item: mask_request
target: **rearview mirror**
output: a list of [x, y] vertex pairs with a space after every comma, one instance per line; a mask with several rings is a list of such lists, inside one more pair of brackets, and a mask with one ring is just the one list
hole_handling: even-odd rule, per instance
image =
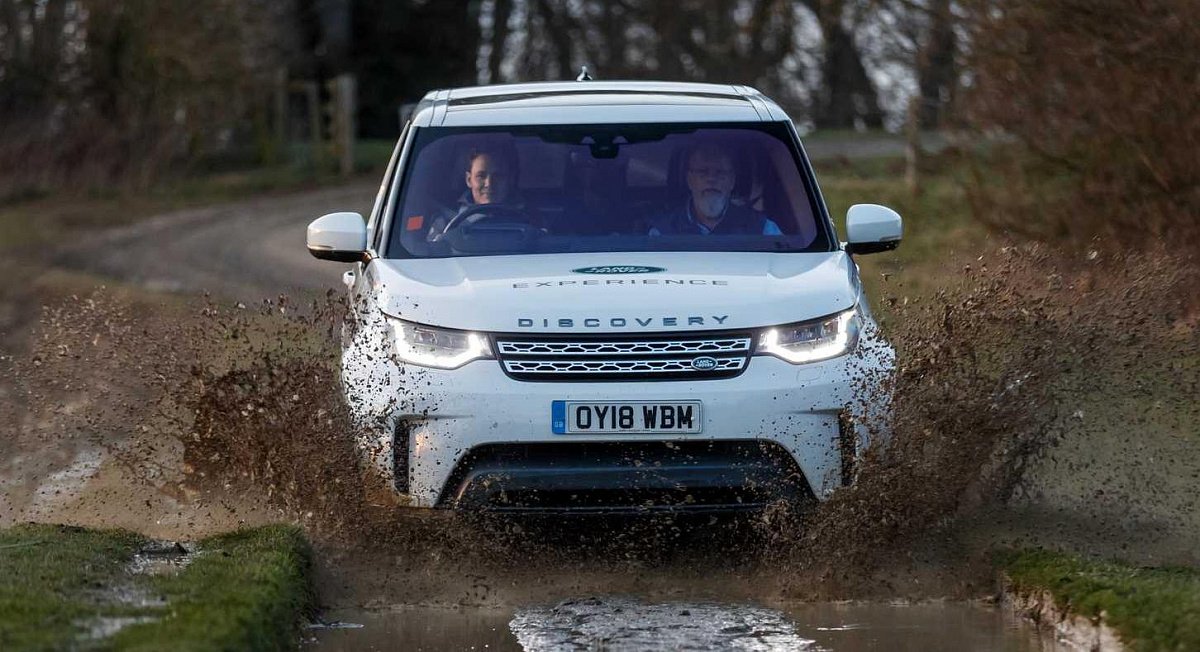
[[366, 248], [366, 227], [362, 216], [355, 212], [338, 212], [325, 215], [310, 223], [307, 229], [307, 247], [311, 255], [317, 258], [342, 262], [360, 262], [363, 258]]
[[899, 244], [902, 237], [902, 218], [897, 212], [885, 206], [873, 204], [855, 204], [848, 210], [846, 219], [847, 231], [847, 241], [845, 249], [849, 254], [866, 254], [894, 250]]

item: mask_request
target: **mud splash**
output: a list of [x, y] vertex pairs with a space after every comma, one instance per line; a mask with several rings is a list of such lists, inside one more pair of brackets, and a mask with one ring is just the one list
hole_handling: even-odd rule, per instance
[[[340, 323], [339, 303], [329, 298], [296, 307], [285, 297], [264, 301], [260, 306], [220, 305], [206, 297], [196, 300], [165, 299], [99, 289], [86, 296], [71, 295], [46, 308], [24, 347], [1, 360], [6, 366], [0, 400], [11, 418], [2, 445], [6, 454], [0, 475], [6, 489], [0, 504], [0, 521], [54, 520], [132, 528], [174, 538], [194, 536], [248, 522], [297, 517], [304, 503], [294, 460], [281, 465], [272, 459], [294, 451], [312, 458], [321, 437], [334, 441], [333, 418], [318, 420], [297, 405], [301, 395], [316, 412], [325, 403], [336, 413], [337, 395], [319, 383], [335, 378], [330, 369], [332, 324]], [[337, 469], [336, 448], [322, 448], [318, 454]], [[264, 384], [261, 392], [250, 389], [251, 382]], [[233, 417], [242, 419], [234, 437]], [[285, 374], [286, 382], [271, 382]]]
[[[1124, 548], [1128, 533], [1116, 523], [1138, 521], [1138, 509], [1168, 496], [1171, 507], [1153, 516], [1171, 521], [1173, 539], [1183, 543], [1200, 530], [1186, 478], [1197, 476], [1196, 463], [1172, 466], [1154, 460], [1171, 449], [1200, 453], [1200, 407], [1195, 400], [1200, 372], [1200, 270], [1194, 260], [1161, 253], [1101, 259], [1096, 251], [1077, 261], [1034, 247], [1008, 247], [963, 266], [958, 283], [918, 302], [890, 296], [892, 336], [899, 353], [890, 423], [873, 425], [892, 429], [891, 445], [870, 451], [854, 486], [838, 492], [794, 528], [773, 533], [776, 540], [795, 541], [780, 554], [789, 595], [810, 598], [921, 592], [920, 581], [950, 583], [969, 593], [983, 589], [991, 582], [983, 552], [995, 545], [1072, 545], [1101, 555]], [[1097, 408], [1127, 433], [1121, 440], [1096, 431], [1085, 417]], [[1041, 532], [986, 527], [1016, 514], [1017, 520], [1032, 520]], [[1030, 519], [1030, 513], [1051, 509], [1073, 513], [1077, 519]], [[1104, 505], [1096, 499], [1123, 487], [1122, 498]], [[1087, 454], [1102, 446], [1110, 448], [1106, 456]], [[1185, 552], [1175, 563], [1198, 563]]]
[[[492, 605], [614, 591], [669, 598], [779, 595], [804, 598], [975, 596], [995, 588], [981, 552], [998, 542], [1054, 543], [1075, 538], [1116, 547], [1131, 539], [1119, 526], [1139, 509], [1177, 538], [1199, 531], [1186, 482], [1194, 481], [1197, 412], [1199, 276], [1195, 262], [1161, 254], [1074, 260], [1034, 248], [1006, 248], [970, 263], [952, 285], [933, 297], [887, 297], [887, 325], [899, 354], [888, 447], [868, 452], [854, 485], [799, 520], [772, 513], [754, 522], [719, 523], [655, 520], [552, 524], [466, 518], [404, 509], [359, 465], [348, 408], [341, 402], [336, 369], [344, 304], [330, 296], [301, 305], [283, 296], [249, 307], [210, 300], [161, 302], [100, 291], [46, 309], [27, 350], [5, 356], [4, 409], [13, 416], [10, 435], [0, 441], [5, 458], [0, 521], [49, 520], [132, 527], [155, 536], [188, 538], [246, 523], [289, 519], [312, 532], [325, 559], [326, 600], [358, 604], [384, 603], [403, 593], [412, 603]], [[1128, 430], [1126, 436], [1092, 436], [1103, 423]], [[1050, 507], [1077, 516], [1091, 531], [1051, 515]], [[1085, 510], [1108, 509], [1106, 522]], [[1103, 446], [1106, 457], [1084, 454]]]

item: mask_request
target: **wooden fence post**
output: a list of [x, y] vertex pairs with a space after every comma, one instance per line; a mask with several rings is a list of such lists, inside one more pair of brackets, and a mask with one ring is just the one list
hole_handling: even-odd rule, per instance
[[331, 98], [332, 106], [332, 126], [334, 147], [338, 158], [340, 175], [349, 177], [354, 173], [356, 127], [355, 123], [356, 101], [356, 80], [353, 74], [340, 74], [333, 80]]
[[919, 117], [922, 97], [919, 92], [910, 99], [907, 111], [905, 129], [906, 142], [905, 153], [905, 185], [910, 194], [915, 197], [920, 194], [920, 188], [919, 169], [921, 153]]
[[288, 94], [287, 71], [286, 67], [281, 67], [276, 70], [273, 87], [273, 125], [274, 131], [273, 135], [275, 143], [274, 149], [276, 153], [274, 162], [287, 161], [290, 157], [287, 126], [288, 112]]
[[309, 117], [309, 126], [314, 168], [319, 172], [323, 165], [324, 157], [321, 106], [317, 82], [305, 82], [303, 85]]

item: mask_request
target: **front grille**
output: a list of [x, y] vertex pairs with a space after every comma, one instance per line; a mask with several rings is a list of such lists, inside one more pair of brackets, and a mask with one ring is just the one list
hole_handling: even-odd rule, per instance
[[[638, 373], [649, 374], [672, 373], [688, 373], [699, 372], [692, 365], [690, 359], [632, 359], [628, 360], [609, 360], [605, 361], [585, 360], [505, 360], [505, 369], [511, 373], [582, 374], [619, 374]], [[718, 359], [715, 367], [708, 371], [724, 372], [729, 371], [740, 371], [746, 362], [745, 357]]]
[[752, 349], [752, 338], [748, 332], [715, 334], [644, 336], [599, 335], [595, 336], [516, 335], [495, 335], [495, 349], [504, 371], [514, 379], [531, 381], [572, 381], [689, 380], [729, 378], [739, 375], [746, 368]]
[[676, 340], [650, 341], [517, 341], [499, 340], [498, 345], [501, 354], [562, 356], [569, 355], [591, 356], [595, 355], [602, 356], [686, 353], [692, 354], [743, 352], [748, 351], [750, 341], [749, 337], [735, 338], [724, 339]]

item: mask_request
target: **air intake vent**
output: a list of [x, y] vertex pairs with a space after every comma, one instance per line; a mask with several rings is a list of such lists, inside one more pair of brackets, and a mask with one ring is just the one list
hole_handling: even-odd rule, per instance
[[392, 448], [393, 460], [393, 480], [397, 492], [404, 494], [408, 493], [410, 489], [410, 477], [408, 465], [411, 435], [411, 429], [408, 422], [401, 420], [396, 424]]

